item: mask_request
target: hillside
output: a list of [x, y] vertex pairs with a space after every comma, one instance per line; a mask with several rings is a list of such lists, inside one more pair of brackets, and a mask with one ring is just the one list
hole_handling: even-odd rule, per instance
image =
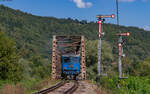
[[[25, 50], [31, 50], [34, 54], [36, 53], [41, 54], [43, 58], [48, 58], [49, 54], [51, 51], [51, 39], [53, 35], [82, 35], [86, 36], [87, 39], [92, 40], [96, 40], [97, 38], [97, 33], [98, 27], [96, 23], [92, 22], [86, 23], [88, 22], [84, 21], [73, 20], [69, 18], [67, 19], [59, 19], [52, 17], [45, 17], [35, 16], [31, 14], [20, 12], [22, 11], [11, 9], [2, 5], [0, 5], [0, 27], [4, 29], [5, 29], [7, 35], [14, 39], [17, 43], [18, 48], [28, 48]], [[147, 32], [142, 29], [141, 29], [134, 27], [127, 27], [121, 26], [120, 29], [123, 32], [131, 32], [131, 36], [128, 39], [127, 43], [126, 43], [128, 46], [126, 50], [128, 55], [132, 54], [132, 56], [135, 55], [141, 60], [143, 60], [149, 53], [150, 49], [150, 45], [149, 40], [150, 42], [149, 36], [150, 38], [150, 32]], [[117, 38], [115, 35], [118, 31], [116, 25], [112, 24], [105, 24], [104, 29], [105, 35], [104, 40], [109, 41], [114, 46], [116, 46]]]
[[[53, 35], [82, 35], [86, 36], [87, 39], [93, 40], [97, 39], [97, 33], [98, 27], [96, 23], [92, 22], [86, 23], [88, 22], [84, 21], [73, 20], [69, 18], [67, 19], [59, 19], [52, 17], [45, 17], [35, 16], [31, 14], [20, 12], [22, 11], [11, 9], [2, 5], [0, 7], [0, 27], [6, 30], [6, 34], [11, 37], [17, 42], [18, 48], [28, 48], [25, 50], [32, 50], [34, 54], [35, 53], [38, 53], [42, 55], [42, 57], [48, 58], [50, 52], [51, 46], [51, 39]], [[123, 32], [131, 32], [131, 36], [129, 37], [127, 42], [126, 44], [128, 45], [127, 50], [126, 48], [128, 54], [131, 55], [130, 54], [138, 56], [138, 58], [143, 60], [149, 54], [150, 48], [150, 42], [149, 36], [150, 38], [150, 32], [147, 32], [142, 29], [141, 29], [134, 27], [127, 27], [121, 26], [120, 29]], [[105, 24], [104, 29], [105, 35], [104, 40], [108, 41], [113, 44], [111, 45], [116, 45], [115, 42], [117, 42], [117, 38], [115, 35], [118, 31], [116, 25], [110, 24]]]

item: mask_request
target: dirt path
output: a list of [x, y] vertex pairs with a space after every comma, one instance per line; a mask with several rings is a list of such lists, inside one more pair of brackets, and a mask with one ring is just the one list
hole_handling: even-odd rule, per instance
[[97, 94], [96, 91], [97, 86], [93, 84], [89, 83], [85, 81], [81, 81], [80, 80], [79, 85], [78, 89], [72, 94]]

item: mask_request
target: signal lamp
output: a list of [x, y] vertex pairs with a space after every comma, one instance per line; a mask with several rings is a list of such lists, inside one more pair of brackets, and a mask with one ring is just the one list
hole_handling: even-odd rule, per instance
[[113, 14], [112, 13], [111, 18], [115, 18], [115, 15]]
[[102, 24], [102, 21], [100, 20], [97, 22], [100, 24]]
[[130, 36], [130, 33], [128, 32], [126, 32], [126, 36]]
[[120, 47], [123, 45], [120, 43], [117, 45]]

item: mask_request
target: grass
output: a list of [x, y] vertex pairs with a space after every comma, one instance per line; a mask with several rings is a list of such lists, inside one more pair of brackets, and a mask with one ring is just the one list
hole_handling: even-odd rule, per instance
[[108, 89], [103, 87], [103, 86], [97, 84], [97, 82], [93, 80], [84, 80], [87, 82], [91, 84], [94, 84], [96, 86], [95, 90], [97, 94], [112, 94], [112, 91]]
[[150, 94], [150, 77], [135, 77], [131, 76], [127, 79], [121, 80], [120, 83], [120, 88], [117, 88], [116, 86], [118, 79], [117, 77], [110, 78], [106, 77], [103, 77], [101, 80], [101, 85], [106, 88], [112, 91], [113, 91], [114, 94]]
[[42, 80], [40, 79], [36, 79], [24, 80], [16, 84], [13, 83], [9, 81], [0, 81], [0, 94], [31, 94], [40, 90], [44, 88], [47, 88], [57, 83], [59, 80], [51, 81], [50, 78], [47, 78]]

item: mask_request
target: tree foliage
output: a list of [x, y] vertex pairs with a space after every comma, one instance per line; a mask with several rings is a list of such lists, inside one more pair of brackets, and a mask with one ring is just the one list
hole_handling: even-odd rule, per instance
[[23, 76], [22, 73], [22, 67], [18, 62], [18, 56], [16, 52], [16, 47], [15, 42], [14, 42], [7, 37], [1, 32], [0, 33], [0, 79], [4, 80], [9, 79], [7, 80], [17, 81], [21, 80]]
[[146, 59], [138, 65], [137, 70], [138, 71], [140, 76], [150, 76], [150, 58], [148, 58]]
[[[94, 79], [94, 78], [92, 77], [97, 75], [97, 56], [98, 58], [97, 54], [98, 40], [93, 40], [91, 41], [86, 41], [85, 48], [86, 46], [86, 61], [87, 71], [88, 77]], [[100, 68], [102, 68], [101, 71], [105, 73], [106, 71], [108, 74], [109, 69], [111, 66], [111, 64], [114, 60], [114, 58], [112, 54], [112, 48], [109, 43], [105, 42], [107, 41], [102, 41], [102, 46], [101, 61], [101, 66], [104, 66]]]

